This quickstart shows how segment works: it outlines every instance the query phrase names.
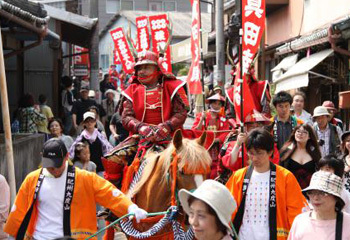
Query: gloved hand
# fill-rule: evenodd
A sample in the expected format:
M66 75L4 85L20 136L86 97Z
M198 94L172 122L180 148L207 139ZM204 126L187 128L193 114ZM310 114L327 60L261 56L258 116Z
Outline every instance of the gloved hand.
M139 129L139 134L143 136L145 139L149 140L153 138L155 134L153 130L150 126L145 125L143 126Z
M147 218L147 214L149 213L143 209L139 208L136 204L133 204L129 206L128 211L129 214L134 214L134 215L136 219L137 223L139 223L141 219L143 219Z
M155 139L156 141L160 141L164 140L168 137L170 136L170 130L167 126L163 124L159 124L157 127L157 130L155 132Z

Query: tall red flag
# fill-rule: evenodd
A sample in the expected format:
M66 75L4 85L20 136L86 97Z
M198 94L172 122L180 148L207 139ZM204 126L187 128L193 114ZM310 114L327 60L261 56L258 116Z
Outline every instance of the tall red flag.
M111 31L110 32L111 35L115 45L115 49L117 52L123 67L124 72L129 73L133 73L134 69L134 67L133 69L135 63L134 58L130 49L125 35L123 31L123 28L119 27Z
M191 45L192 63L188 74L187 81L187 82L189 86L189 90L190 94L201 94L202 92L201 78L200 59L200 24L200 17L199 0L191 0L192 10L192 20Z
M137 36L137 43L138 41L137 51L139 52L147 50L149 50L150 46L149 34L148 25L148 19L146 16L136 17Z
M264 31L265 25L265 0L242 0L242 11L243 11L242 15L243 37L242 48L243 76L245 76L249 68L258 49L261 38Z
M149 19L152 37L152 44L153 52L159 54L159 47L160 47L164 48L166 45L170 36L170 33L168 29L169 23L168 19L166 14L160 14L162 15L150 16L149 15ZM162 62L162 67L163 67L165 71L170 72L172 71L171 62L171 53L170 44L165 51L165 55Z

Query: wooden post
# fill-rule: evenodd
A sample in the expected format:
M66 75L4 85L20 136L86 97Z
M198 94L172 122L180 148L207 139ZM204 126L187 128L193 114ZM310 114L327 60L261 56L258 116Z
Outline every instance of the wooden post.
M12 144L11 125L10 120L8 100L7 87L5 69L4 61L3 46L2 40L1 27L0 28L0 88L1 102L2 114L5 136L6 155L8 170L8 177L10 189L11 197L11 204L13 204L16 194L16 186L14 166L13 151Z

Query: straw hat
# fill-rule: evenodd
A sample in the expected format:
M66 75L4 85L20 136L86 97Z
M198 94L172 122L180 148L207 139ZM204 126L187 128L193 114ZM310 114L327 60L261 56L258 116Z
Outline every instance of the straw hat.
M314 117L325 116L330 116L330 115L326 107L322 106L318 106L314 109L313 116L311 117L316 118Z
M311 190L318 190L332 195L340 199L343 203L345 206L345 202L342 198L341 193L343 189L343 183L342 178L332 173L324 171L316 171L312 176L309 187L305 188L302 192L305 193Z
M221 94L217 93L218 94L215 94L212 96L208 98L207 97L207 102L214 101L218 101L216 100L223 102L224 104L225 100L225 99Z
M204 202L210 206L214 210L222 224L227 227L228 231L233 234L232 230L229 223L230 223L232 215L235 210L237 206L235 201L232 195L226 187L220 183L216 181L212 180L206 180L193 192L183 189L179 190L179 198L182 206L185 212L189 215L190 211L190 207L188 203L189 196L191 196Z

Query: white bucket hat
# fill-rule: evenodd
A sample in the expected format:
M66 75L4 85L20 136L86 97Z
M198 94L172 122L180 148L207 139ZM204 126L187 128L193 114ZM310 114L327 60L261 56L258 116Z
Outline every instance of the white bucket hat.
M345 206L345 202L343 198L342 200L342 196L341 193L343 189L343 183L342 178L330 172L322 171L316 171L312 176L309 187L308 187L301 191L306 194L307 191L314 190L318 190L332 195L339 198L343 203Z
M314 110L313 115L312 117L314 118L320 116L330 116L330 115L326 107L321 106L317 106Z
M205 180L193 193L181 188L179 192L179 196L180 202L185 212L189 215L190 211L190 207L188 201L189 197L191 196L204 202L210 206L215 212L223 225L226 226L231 235L233 234L232 230L229 223L230 223L232 215L235 210L237 206L235 200L232 195L226 187L222 184L216 181L212 180Z

